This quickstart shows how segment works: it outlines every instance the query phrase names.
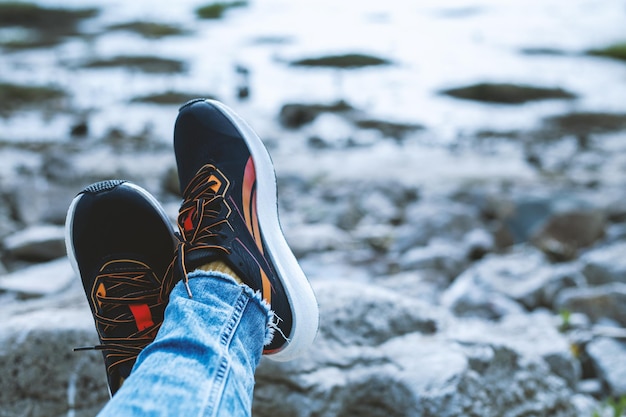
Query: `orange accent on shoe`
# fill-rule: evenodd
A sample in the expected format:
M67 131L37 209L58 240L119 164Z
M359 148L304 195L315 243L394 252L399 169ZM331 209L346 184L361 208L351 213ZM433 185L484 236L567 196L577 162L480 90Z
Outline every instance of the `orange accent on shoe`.
M242 189L242 198L245 222L261 254L263 254L263 246L258 219L257 211L256 186L256 173L253 158L249 157L244 170ZM267 303L271 305L271 298L272 286L270 281L263 269L259 267L262 280L262 294Z
M214 182L214 184L209 187L212 190L217 194L222 185L222 183L215 175L211 175L207 181L209 183Z
M256 177L254 163L252 157L250 157L247 162L244 171L242 190L242 198L244 219L247 227L249 230L258 246L259 246L259 242L257 241L257 237L254 232L253 219L253 214L256 210L256 205L252 205L253 199L254 189L256 181Z
M262 280L262 287L263 285L262 291L263 297L267 303L271 305L271 300L272 286L270 281L265 272L260 267L260 272Z
M100 283L96 291L96 300L100 309L102 306L102 301L100 301L100 298L106 297L106 289L103 283Z
M134 318L139 331L144 330L154 325L151 312L147 304L137 304L133 305L128 305Z

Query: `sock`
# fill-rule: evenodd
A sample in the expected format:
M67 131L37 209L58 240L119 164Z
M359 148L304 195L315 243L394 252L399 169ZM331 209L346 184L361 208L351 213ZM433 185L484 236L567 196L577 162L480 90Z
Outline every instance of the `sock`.
M198 269L209 272L212 271L220 272L230 276L239 284L244 284L240 277L235 273L235 271L222 261L215 261L208 263L201 266Z

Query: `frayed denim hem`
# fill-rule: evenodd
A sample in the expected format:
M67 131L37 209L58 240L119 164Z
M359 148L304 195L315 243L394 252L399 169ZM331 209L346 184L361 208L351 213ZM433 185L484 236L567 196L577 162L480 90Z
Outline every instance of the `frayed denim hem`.
M278 327L276 316L270 305L263 297L259 290L255 291L247 285L238 283L232 276L222 272L216 271L195 270L188 275L188 279L206 278L221 279L232 283L232 284L240 286L243 292L261 308L266 314L267 319L264 340L264 346L269 345L273 339L276 330L281 331Z

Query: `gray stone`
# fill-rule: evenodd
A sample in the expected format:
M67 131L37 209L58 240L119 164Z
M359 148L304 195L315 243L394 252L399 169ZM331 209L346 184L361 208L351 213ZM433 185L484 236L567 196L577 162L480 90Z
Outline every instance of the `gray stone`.
M288 241L291 249L297 257L302 257L312 253L333 250L341 250L348 249L352 244L352 240L348 233L330 224L320 223L313 224L301 225L296 228L291 228L286 231Z
M397 293L381 287L346 281L321 282L315 286L320 308L320 320L325 324L320 328L319 337L341 344L376 346L394 337L412 332L433 333L437 328L437 316L434 307L418 300L401 296Z
M43 223L62 224L65 220L67 209L72 199L80 189L81 185L76 183L64 182L58 183L48 181L40 177L28 177L20 176L15 182L11 194L12 198L10 203L18 220L30 226L37 225ZM76 175L75 181L81 177Z
M590 284L595 285L599 285L614 282L622 282L626 283L626 242L620 242L604 247L600 247L589 252L581 257L584 267L583 272Z
M532 235L536 233L546 221L552 213L552 209L550 200L548 196L520 196L516 202L508 202L510 204L500 203L499 215L503 218L505 228L510 234L514 243L520 243L528 241Z
M432 304L437 302L440 298L441 294L449 284L448 279L440 274L433 274L428 271L403 271L398 273L390 275L385 275L375 280L376 284L384 287L408 297L414 298Z
M572 312L578 312L587 315L593 322L597 322L603 319L610 319L626 327L626 283L615 283L595 287L575 288L563 290L557 297L555 301L555 307L560 310L566 310Z
M395 233L394 227L386 224L364 225L362 224L350 233L356 241L365 243L370 248L380 253L388 252L393 241Z
M58 293L65 289L77 279L68 259L65 257L56 260L22 269L0 277L0 290L14 292L23 298L38 297Z
M534 360L540 359L549 367L551 372L564 380L570 388L575 388L581 376L580 362L572 355L569 340L557 330L557 319L546 312L537 311L531 314L514 314L504 317L498 322L489 322L473 319L468 319L453 323L447 332L454 340L467 346L503 346L516 352L522 357Z
M0 415L7 416L57 417L71 415L81 417L94 416L109 398L105 372L101 353L96 351L80 352L72 352L73 347L98 344L98 340L89 310L76 308L68 309L49 308L29 312L16 316L4 317L0 326Z
M599 210L593 211L574 211L554 214L532 238L533 243L552 258L559 261L576 259L579 249L590 246L603 236L606 225L606 221L604 213Z
M400 270L431 270L441 272L450 279L458 275L466 265L466 249L455 243L438 239L434 239L426 246L413 248L409 250L400 257L398 264Z
M550 302L546 298L546 294L551 296L567 286L576 285L576 278L570 278L568 274L551 267L540 252L527 248L521 248L516 251L507 255L490 255L479 261L462 273L446 291L441 299L444 304L459 313L461 305L473 305L480 310L485 309L479 305L483 301L488 303L499 299L503 296L522 304L530 309L538 307ZM466 311L470 312L471 308Z
M64 228L63 226L47 225L33 226L24 230L15 233L5 238L3 243L5 248L13 257L31 260L49 260L59 258L66 255Z
M475 286L475 282L470 279L462 279L458 278L450 288L442 294L441 301L442 305L447 308L454 314L459 317L474 317L489 320L496 320L511 314L521 314L525 312L524 308L521 304L502 294L491 291L486 291Z
M608 226L606 231L605 240L608 243L616 243L620 241L626 241L626 223L622 223L618 224L612 224Z
M463 243L466 249L468 259L476 260L481 258L488 253L493 251L496 245L494 235L481 228L472 230L464 236Z
M586 351L590 358L598 374L608 387L611 395L618 397L626 395L626 344L609 338L599 338L590 342L586 347Z
M478 227L478 214L476 208L460 203L424 201L420 201L407 207L405 215L407 223L399 227L396 240L392 248L393 252L404 252L416 246L424 246L434 237L451 240L463 239L465 234Z
M366 417L401 416L415 417L422 416L454 417L469 416L505 417L540 416L576 416L576 408L569 402L572 394L562 379L554 375L542 361L525 358L505 346L480 345L469 354L466 347L437 336L412 333L393 338L374 350L369 347L329 346L320 341L304 360L285 364L263 361L257 372L253 414L257 416L313 416L328 417L357 415Z
M473 416L501 417L544 416L576 416L577 408L570 401L580 374L576 359L571 355L567 341L557 330L552 315L516 316L497 324L477 320L457 321L441 312L436 314L443 325L434 332L421 330L421 324L416 331L405 325L399 327L396 323L408 323L405 317L429 317L421 309L421 303L415 303L415 311L411 311L412 299L401 294L353 283L327 281L315 285L321 312L321 328L313 347L300 360L284 363L263 360L257 371L253 414L257 416L310 416L329 417L358 415L367 417L398 416L425 416L450 417ZM399 313L390 305L395 301L398 306Z

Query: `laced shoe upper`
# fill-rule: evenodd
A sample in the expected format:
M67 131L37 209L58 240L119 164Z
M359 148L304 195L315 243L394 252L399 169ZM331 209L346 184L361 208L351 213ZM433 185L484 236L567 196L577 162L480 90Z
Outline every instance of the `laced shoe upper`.
M115 393L129 374L139 353L154 339L162 323L167 300L161 297L161 280L149 266L142 262L130 259L111 260L105 263L94 280L90 296L90 305L92 306L94 319L101 344L92 348L101 350L103 354L111 391Z
M182 106L177 117L174 132L174 146L183 201L178 218L180 241L176 259L175 280L188 280L188 272L214 261L220 261L230 267L245 284L261 294L274 313L274 338L264 348L263 353L276 360L291 360L305 351L312 342L318 326L318 308L311 286L288 245L280 227L277 205L276 179L271 159L262 141L248 125L227 106L213 100L195 99Z
M139 353L153 340L162 323L168 299L163 290L163 283L171 281L173 255L176 241L171 224L154 198L141 188L128 182L115 180L93 184L80 192L69 207L66 225L66 243L68 256L76 272L81 278L101 344L96 346L80 348L75 350L93 349L102 350L110 390L113 395L129 375Z
M202 265L217 260L221 260L228 264L248 286L260 292L265 301L270 304L278 321L278 333L271 344L266 347L267 352L274 346L281 346L287 339L291 324L291 314L288 303L272 303L272 294L283 290L274 268L264 255L264 247L252 212L248 215L243 213L251 208L240 207L231 194L231 181L214 164L205 164L198 172L186 188L183 194L184 199L179 212L178 223L180 241L175 260L177 280L181 279L187 284L188 273ZM193 295L187 285L189 296ZM255 232L259 240L255 240Z

